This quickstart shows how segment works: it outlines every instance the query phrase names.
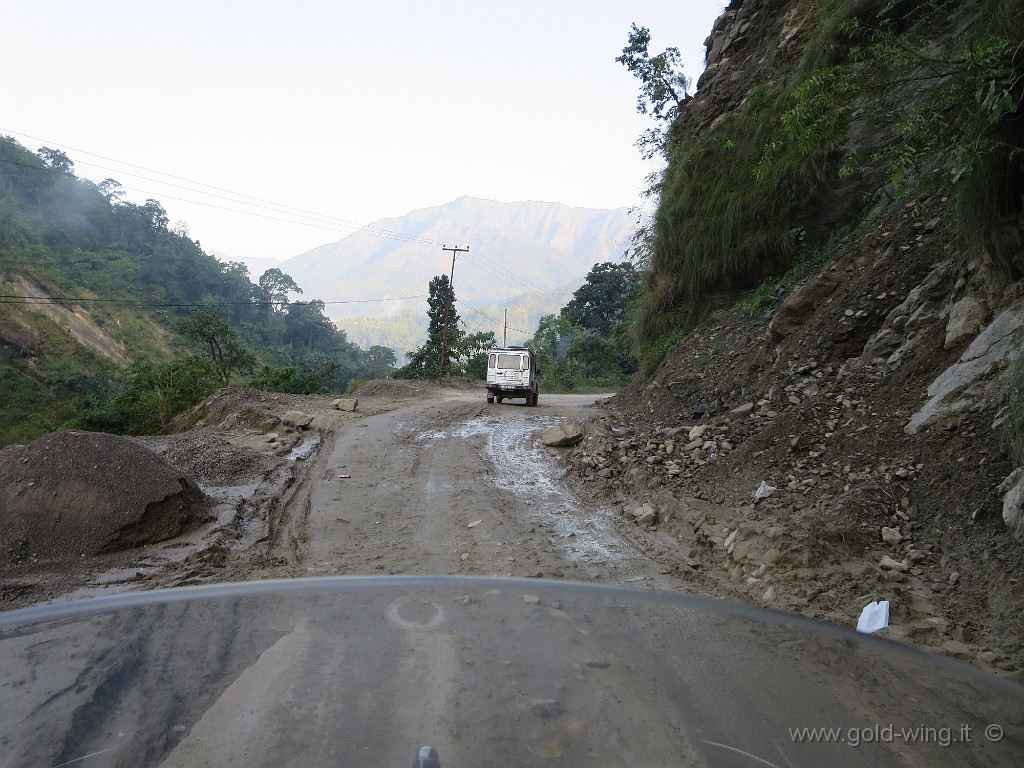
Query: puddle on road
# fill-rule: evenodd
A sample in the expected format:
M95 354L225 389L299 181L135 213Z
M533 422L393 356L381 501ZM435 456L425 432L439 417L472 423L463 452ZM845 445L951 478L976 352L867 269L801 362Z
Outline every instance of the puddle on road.
M535 435L542 429L563 422L561 418L530 414L526 419L493 415L478 416L449 430L425 430L415 433L413 440L430 444L450 438L463 440L479 436L486 437L485 455L494 466L494 472L486 479L489 484L514 493L523 503L523 508L554 531L554 543L570 561L612 567L636 556L626 551L623 542L603 515L598 516L585 514L579 508L579 500L563 486L562 476L551 456ZM396 426L396 433L408 425L400 424Z
M320 435L315 435L304 439L286 455L286 460L291 462L305 460L313 453L320 443Z
M525 419L511 419L488 416L466 423L455 433L462 438L484 433L487 437L486 455L494 466L495 475L490 481L497 487L515 491L524 502L524 507L555 531L555 544L570 561L614 568L635 557L627 548L604 514L586 514L580 508L580 501L565 488L560 471L549 450L542 445L537 435L540 430L561 423L564 419L554 417L532 416Z

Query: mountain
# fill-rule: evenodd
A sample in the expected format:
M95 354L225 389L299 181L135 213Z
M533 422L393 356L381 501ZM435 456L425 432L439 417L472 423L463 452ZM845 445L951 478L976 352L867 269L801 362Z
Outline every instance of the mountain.
M565 294L566 286L577 287L595 263L621 261L635 226L635 218L627 208L608 210L570 207L564 204L532 201L506 203L463 196L445 205L417 210L400 217L382 219L337 242L324 245L284 261L280 268L303 288L303 299L316 298L326 302L363 301L374 303L328 304L327 314L334 319L361 317L379 318L400 315L404 310L425 311L427 286L432 277L452 271L452 252L442 250L442 245L469 245L470 251L457 254L453 287L459 299L479 308L484 305L507 306L519 298L554 292L549 302L543 302L547 312L557 312L561 305L552 304ZM416 301L376 301L401 296L424 296Z

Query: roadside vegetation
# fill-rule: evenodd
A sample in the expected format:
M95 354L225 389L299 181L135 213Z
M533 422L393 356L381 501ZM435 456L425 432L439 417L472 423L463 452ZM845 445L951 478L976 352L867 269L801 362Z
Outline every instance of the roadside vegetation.
M184 223L172 224L156 199L140 205L126 201L121 185L111 178L98 184L76 177L71 160L61 151L43 147L34 154L10 137L0 137L0 400L3 404L0 445L27 441L63 425L131 434L162 431L174 414L227 383L245 384L273 391L301 393L343 391L351 380L384 376L396 365L395 351L379 346L363 351L330 322L321 301L295 301L302 289L277 268L266 271L254 285L242 263L221 264L191 239ZM74 343L64 327L76 318L90 322L101 341L92 346ZM44 312L56 306L65 312L66 323Z
M643 286L641 276L630 262L596 264L590 271L583 284L557 315L546 315L541 318L536 333L527 343L537 354L542 392L587 392L615 390L625 386L637 372L638 364L630 342L629 331Z

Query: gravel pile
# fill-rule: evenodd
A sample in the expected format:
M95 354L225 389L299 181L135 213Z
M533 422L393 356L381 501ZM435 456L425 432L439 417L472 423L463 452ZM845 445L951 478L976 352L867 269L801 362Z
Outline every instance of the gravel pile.
M182 434L169 443L163 454L165 460L176 468L192 477L202 486L233 486L251 482L270 470L271 462L267 455L251 448L234 445L222 436L205 432Z

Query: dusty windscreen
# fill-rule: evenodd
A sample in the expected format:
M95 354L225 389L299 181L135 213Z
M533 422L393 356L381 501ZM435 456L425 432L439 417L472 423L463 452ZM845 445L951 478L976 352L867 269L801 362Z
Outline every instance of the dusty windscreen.
M675 595L540 580L442 577L308 579L138 593L0 614L0 741L4 765L173 766L403 766L426 744L436 749L445 768L469 766L607 766L1020 765L1024 690L936 657L793 617Z
M497 368L513 369L520 370L522 367L522 356L514 354L498 354Z

